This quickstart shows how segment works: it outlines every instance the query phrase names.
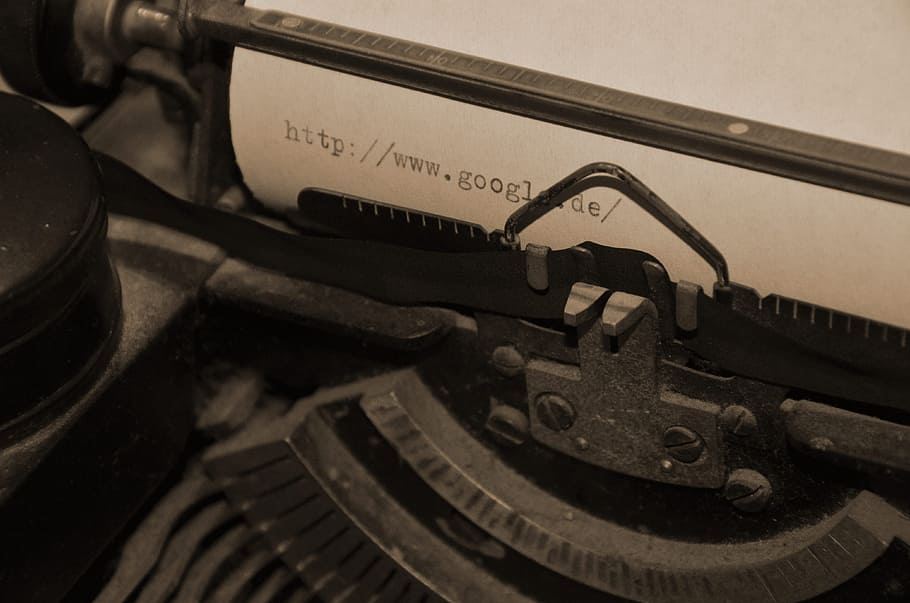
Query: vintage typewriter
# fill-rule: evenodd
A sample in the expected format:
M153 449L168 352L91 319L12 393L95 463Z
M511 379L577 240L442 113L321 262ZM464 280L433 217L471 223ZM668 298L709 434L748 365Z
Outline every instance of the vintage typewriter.
M0 94L0 601L484 602L529 601L910 601L910 336L897 326L738 284L722 253L655 183L611 155L569 171L516 204L499 230L413 209L393 198L364 198L347 189L303 188L293 210L277 213L246 188L232 148L228 83L233 52L241 48L485 108L869 199L891 209L910 205L910 157L703 111L296 15L223 0L7 0L0 3L0 66L15 94ZM525 229L547 223L572 198L605 188L642 209L708 264L714 289L668 275L667 257L580 240L562 250L520 239ZM68 123L32 99L82 107ZM865 296L900 295L876 289Z

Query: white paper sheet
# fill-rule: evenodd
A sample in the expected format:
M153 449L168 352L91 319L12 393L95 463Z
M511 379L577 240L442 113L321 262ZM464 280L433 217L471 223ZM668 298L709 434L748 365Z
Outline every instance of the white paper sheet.
M315 186L499 228L518 204L587 162L608 161L627 168L697 227L727 257L732 279L767 293L773 292L910 328L910 208L525 119L247 51L235 51L230 98L232 131L238 162L248 185L258 197L278 208L293 208L301 188ZM903 2L753 2L700 3L582 1L542 3L470 0L451 2L300 0L248 0L247 5L282 10L555 73L645 95L906 153L910 152L910 68L910 4ZM674 278L695 281L710 289L714 273L690 250L626 198L609 191L591 191L530 227L521 239L561 248L587 240L652 252Z

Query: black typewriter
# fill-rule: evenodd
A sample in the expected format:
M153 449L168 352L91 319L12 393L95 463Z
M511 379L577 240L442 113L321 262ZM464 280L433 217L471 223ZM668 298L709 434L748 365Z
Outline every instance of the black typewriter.
M910 601L910 335L903 329L736 283L720 250L635 174L606 156L523 200L499 230L415 212L396 222L394 206L339 190L303 189L293 213L270 212L245 188L231 148L227 92L233 48L249 49L484 107L895 203L910 205L910 157L766 126L747 133L728 131L731 118L525 70L309 19L222 0L0 0L0 67L16 94L0 92L0 600L12 602L574 602L642 601L675 602ZM585 241L563 250L521 241L521 232L575 195L607 187L645 210L704 260L715 276L713 290L670 278L660 256ZM67 123L37 101L91 107ZM429 220L448 234L430 237L414 224Z

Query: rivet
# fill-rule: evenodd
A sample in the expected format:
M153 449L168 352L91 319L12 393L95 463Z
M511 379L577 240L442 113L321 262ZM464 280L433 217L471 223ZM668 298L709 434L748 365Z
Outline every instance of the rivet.
M492 354L491 359L493 365L500 374L510 377L520 374L525 369L525 360L519 351L513 345L503 345L495 348Z

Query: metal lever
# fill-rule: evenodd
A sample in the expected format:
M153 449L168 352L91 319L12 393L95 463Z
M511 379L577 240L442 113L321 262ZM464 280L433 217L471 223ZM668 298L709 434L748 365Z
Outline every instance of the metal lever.
M715 272L718 284L725 287L730 283L727 263L720 251L677 212L628 171L617 165L605 162L596 162L582 167L544 191L514 212L507 220L504 227L504 242L513 247L518 246L520 232L562 203L584 191L598 187L610 188L626 195L677 236L709 264Z

